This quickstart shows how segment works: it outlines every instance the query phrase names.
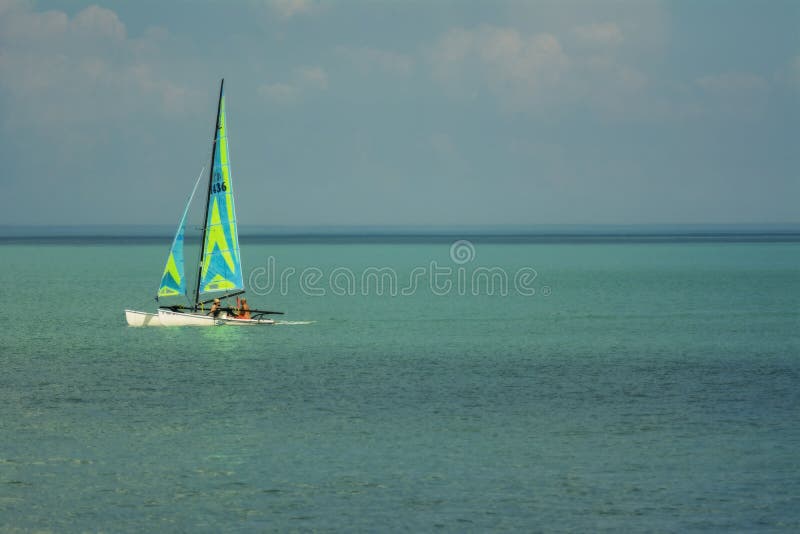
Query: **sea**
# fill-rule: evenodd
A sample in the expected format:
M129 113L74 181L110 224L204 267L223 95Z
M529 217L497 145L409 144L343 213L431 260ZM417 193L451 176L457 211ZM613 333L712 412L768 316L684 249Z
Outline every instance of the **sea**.
M251 308L283 312L270 327L136 328L126 326L124 309L156 310L154 296L169 246L169 236L13 236L0 239L0 471L0 532L798 532L800 518L800 234L558 234L547 235L242 235L242 254Z

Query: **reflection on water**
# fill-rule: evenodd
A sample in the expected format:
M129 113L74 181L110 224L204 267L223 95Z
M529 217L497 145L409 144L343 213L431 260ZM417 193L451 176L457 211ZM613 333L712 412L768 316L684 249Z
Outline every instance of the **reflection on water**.
M242 330L248 327L231 327L222 326L218 327L195 327L200 333L201 338L209 343L213 343L217 350L234 349L241 343L242 338L245 334ZM253 329L258 327L249 327Z

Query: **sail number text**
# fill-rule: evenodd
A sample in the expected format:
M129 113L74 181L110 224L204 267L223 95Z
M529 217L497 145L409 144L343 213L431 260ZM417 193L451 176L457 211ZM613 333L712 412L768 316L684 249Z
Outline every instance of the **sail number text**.
M222 192L227 191L227 187L225 182L221 180L221 175L219 171L214 173L214 181L211 185L211 193L213 194Z

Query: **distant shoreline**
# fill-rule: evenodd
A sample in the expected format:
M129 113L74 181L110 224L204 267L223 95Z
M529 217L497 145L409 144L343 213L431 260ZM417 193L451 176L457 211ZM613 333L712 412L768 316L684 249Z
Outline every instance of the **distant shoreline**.
M455 227L390 226L284 227L245 226L240 229L240 240L244 243L327 243L331 244L384 243L437 243L463 239L487 243L703 243L800 242L800 224L767 224L737 225L708 224L704 225L566 225ZM164 225L20 226L0 225L0 244L160 244L171 240L174 229ZM188 230L187 242L197 241L197 228Z

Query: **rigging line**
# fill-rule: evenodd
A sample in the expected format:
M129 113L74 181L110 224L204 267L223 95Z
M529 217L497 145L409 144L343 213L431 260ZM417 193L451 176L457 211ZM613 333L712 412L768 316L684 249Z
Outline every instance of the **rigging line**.
M205 170L205 166L203 165L197 179L195 183L184 214L184 218L188 210L190 205L196 192L198 186ZM189 299L188 289L189 287L188 280L188 276L186 285L185 283L184 298ZM184 265L185 263L185 257L184 259ZM184 271L184 277L186 274Z

